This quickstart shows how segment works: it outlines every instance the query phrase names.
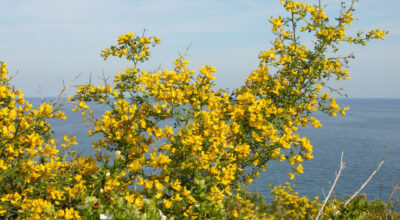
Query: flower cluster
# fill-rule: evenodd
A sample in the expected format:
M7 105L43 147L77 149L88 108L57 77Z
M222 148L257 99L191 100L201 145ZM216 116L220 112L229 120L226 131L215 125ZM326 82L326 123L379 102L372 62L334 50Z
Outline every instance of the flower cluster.
M291 219L295 218L304 219L310 219L316 216L321 206L322 205L317 202L319 198L315 197L313 201L311 201L305 197L299 197L298 193L293 191L293 187L287 182L283 185L274 187L271 192L275 196L273 202L275 207L283 210L274 211L282 214L281 218L287 218Z
M23 218L40 219L46 217L56 216L68 219L80 219L79 214L72 202L85 186L85 182L72 178L76 175L88 176L97 171L96 165L88 160L66 162L65 157L69 154L73 157L74 153L66 151L71 144L76 144L73 137L66 136L63 149L56 148L56 140L51 138L51 130L47 119L53 118L66 119L64 113L60 111L59 106L51 105L44 103L37 108L33 108L31 104L24 99L24 94L19 90L14 90L9 84L9 78L5 63L1 63L0 78L0 126L1 130L0 135L0 193L1 197L0 204L0 215L6 218ZM83 170L77 168L83 166L87 168Z
M142 37L134 35L132 32L130 32L124 35L120 35L118 41L118 46L112 46L101 51L102 52L101 56L103 56L105 61L110 55L120 57L125 56L127 60L132 60L136 64L138 62L142 62L149 59L150 55L149 46L154 46L160 43L161 39L157 37L149 38L143 35Z

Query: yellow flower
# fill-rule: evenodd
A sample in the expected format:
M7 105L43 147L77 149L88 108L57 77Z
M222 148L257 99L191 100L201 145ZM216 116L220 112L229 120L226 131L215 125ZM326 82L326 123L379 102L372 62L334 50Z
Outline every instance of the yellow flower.
M160 44L161 38L159 38L155 36L153 38L155 43L158 44Z
M296 169L297 172L299 173L303 173L303 168L302 164L299 164Z
M76 182L80 182L82 180L82 176L78 174L78 176L77 174L74 178Z
M163 202L165 208L168 209L172 206L172 202L167 199L164 199Z
M64 210L59 210L55 213L55 217L60 218L64 217L65 213Z
M139 198L136 198L135 201L135 205L140 211L143 207L143 200Z
M9 169L8 168L7 164L5 163L4 163L3 159L0 159L0 169L5 170Z
M350 108L348 107L344 107L346 108L342 108L340 111L341 115L345 116L346 114L346 112L344 112Z
M235 218L239 218L239 214L238 214L237 210L234 210L232 214L233 217Z
M0 72L0 74L4 74L8 73L7 68L6 70L7 63L3 63L5 62L1 63Z

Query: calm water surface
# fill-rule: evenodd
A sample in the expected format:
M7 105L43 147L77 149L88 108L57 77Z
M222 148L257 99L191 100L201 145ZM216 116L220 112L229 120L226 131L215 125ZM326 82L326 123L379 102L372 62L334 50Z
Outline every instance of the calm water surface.
M337 102L343 107L349 106L346 117L331 117L321 114L317 115L323 125L321 129L307 128L300 131L301 135L307 136L314 147L314 159L304 162L304 174L295 178L296 190L302 195L310 197L323 196L323 190L327 193L339 166L341 152L344 151L344 161L346 165L342 176L338 181L334 196L342 198L355 192L368 177L385 155L385 162L381 169L363 191L369 199L379 198L386 199L391 194L393 187L400 175L400 99L342 99ZM68 105L64 107L68 118L66 121L58 120L51 121L56 138L60 138L65 134L75 134L79 143L77 147L86 156L93 152L90 146L95 137L87 138L87 127L80 120L80 114L71 111L72 107ZM282 163L276 162L270 164L267 172L263 173L250 185L250 189L262 193L266 198L270 199L268 183L281 184L288 180L289 167L286 162ZM33 104L40 104L40 99L30 97L29 101ZM95 110L104 111L103 106L94 106Z

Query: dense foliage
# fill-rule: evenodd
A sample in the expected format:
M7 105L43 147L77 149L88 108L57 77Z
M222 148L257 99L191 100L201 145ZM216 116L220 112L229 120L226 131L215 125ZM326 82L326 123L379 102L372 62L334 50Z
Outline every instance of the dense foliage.
M48 118L66 119L59 106L44 103L36 110L26 101L22 92L10 86L5 63L1 63L0 100L0 195L0 215L6 218L62 218L66 219L101 218L127 219L132 218L224 218L310 218L316 215L321 205L317 201L299 197L289 185L278 186L271 191L275 196L272 207L261 209L262 200L247 195L245 187L268 168L268 162L273 160L286 161L293 167L289 173L291 179L303 172L302 161L312 159L313 147L306 137L300 137L296 132L299 127L310 125L320 128L320 122L311 115L316 111L322 111L330 115L345 114L346 108L341 108L330 95L327 83L330 79L340 80L350 78L346 65L350 56L336 56L341 43L365 45L371 39L384 39L385 31L373 30L366 33L359 32L353 36L346 33L346 26L351 25L353 6L343 7L339 17L333 20L328 17L320 4L314 5L287 0L281 2L289 16L271 18L272 30L276 37L271 48L260 52L258 68L250 73L243 86L232 91L216 89L214 82L216 69L211 66L202 66L198 73L188 68L189 62L183 56L176 59L173 69L151 72L140 69L140 64L150 59L150 48L160 43L160 38L129 33L119 36L117 44L101 51L104 59L114 56L131 60L133 65L116 74L113 81L100 85L88 84L78 87L75 95L69 99L75 103L75 110L81 112L90 128L88 134L100 136L91 146L97 151L95 155L83 157L69 147L76 143L74 136L66 136L59 144L52 138ZM333 205L326 208L325 217L344 214ZM90 102L107 106L107 111L98 113L89 108Z

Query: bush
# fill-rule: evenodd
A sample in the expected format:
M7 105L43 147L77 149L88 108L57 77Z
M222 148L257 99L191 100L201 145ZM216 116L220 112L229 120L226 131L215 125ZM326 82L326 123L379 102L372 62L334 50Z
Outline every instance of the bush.
M312 146L307 138L295 133L299 127L309 125L320 127L320 122L311 115L317 110L334 116L340 113L344 116L346 108L340 108L329 93L323 92L327 82L333 78L337 80L348 79L349 75L346 65L351 56L335 57L341 43L365 45L371 39L384 39L385 31L373 30L366 33L359 32L353 36L346 34L346 26L351 25L353 4L348 8L344 7L339 17L333 21L324 13L324 7L286 0L281 2L289 16L271 18L272 30L276 37L271 48L260 52L258 68L248 76L243 86L232 91L216 89L214 82L216 69L210 65L201 67L198 74L188 68L189 61L179 56L174 63L174 69L149 72L140 69L140 64L150 59L150 48L160 43L159 37L140 36L130 33L119 36L117 44L101 51L104 59L114 56L132 61L133 65L114 76L114 81L99 85L88 84L78 87L75 95L69 99L75 103L75 110L81 112L90 128L89 134L102 136L91 145L96 149L96 155L83 157L68 148L75 143L75 137L65 136L62 145L50 137L52 133L47 118L65 118L60 105L42 104L37 110L24 100L22 91L11 89L4 62L1 66L0 103L1 107L0 160L0 173L1 215L6 218L97 218L102 214L104 218L124 219L129 218L211 218L265 218L274 214L265 212L260 215L260 201L244 210L245 204L252 204L251 200L244 199L246 194L244 188L267 169L270 160L288 161L293 168L289 174L291 178L303 172L302 161L312 159ZM109 109L99 117L87 104L92 102L104 105ZM319 206L316 202L296 198L293 205L297 207L310 203L310 211ZM278 197L283 197L282 204L286 208L285 195L277 193ZM304 218L315 213L311 211L299 217ZM282 216L294 217L289 212ZM312 37L312 41L301 41Z

